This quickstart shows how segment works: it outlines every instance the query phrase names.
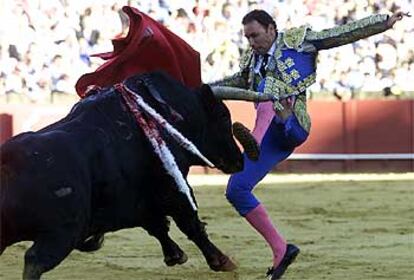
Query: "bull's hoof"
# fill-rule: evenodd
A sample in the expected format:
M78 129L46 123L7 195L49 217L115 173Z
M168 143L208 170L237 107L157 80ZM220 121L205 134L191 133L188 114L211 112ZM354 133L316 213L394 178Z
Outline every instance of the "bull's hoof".
M234 122L236 123L233 123L233 134L243 147L245 153L248 158L253 161L257 161L259 157L260 153L260 149L258 144L256 140L250 132L248 128L247 128L242 124L238 122Z
M165 262L167 266L174 266L178 264L179 265L184 264L188 259L187 255L183 252L181 250L180 254L176 254L172 256L167 256L164 258L164 262Z
M231 259L224 255L222 256L219 257L219 258L209 262L209 266L212 270L216 271L220 271L227 272L235 270L237 267Z
M97 234L90 237L77 246L77 249L82 252L91 252L99 250L103 245L104 239L104 234Z

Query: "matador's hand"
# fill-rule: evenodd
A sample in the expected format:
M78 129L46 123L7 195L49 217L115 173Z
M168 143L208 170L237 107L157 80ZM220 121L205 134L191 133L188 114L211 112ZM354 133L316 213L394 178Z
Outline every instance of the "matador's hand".
M285 121L293 112L294 102L295 104L295 98L293 97L288 97L288 98L280 100L280 102L283 107L283 109L281 110L277 110L276 113L281 119Z
M389 18L387 24L389 28L392 28L396 22L402 20L404 16L406 17L410 17L412 16L408 13L405 13L401 11L399 11L395 13L390 17Z

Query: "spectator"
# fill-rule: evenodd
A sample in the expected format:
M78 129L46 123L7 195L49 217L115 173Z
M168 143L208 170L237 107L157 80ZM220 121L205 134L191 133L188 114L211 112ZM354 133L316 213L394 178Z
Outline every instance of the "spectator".
M125 35L128 25L127 18L120 10L123 5L131 5L149 14L166 25L200 52L204 82L209 82L218 77L224 76L237 69L239 56L247 46L239 25L242 15L255 8L265 9L276 18L280 29L284 29L306 23L311 24L315 30L321 30L374 13L388 13L399 9L410 10L414 5L414 0L387 1L383 0L347 1L337 0L281 0L277 1L265 0L162 0L154 1L146 0L134 1L130 0L118 1L107 0L75 1L59 1L21 0L17 1L0 1L0 45L2 65L11 59L20 63L17 69L10 69L5 72L4 66L0 65L0 83L6 84L7 91L33 95L37 85L42 85L45 90L51 85L55 86L62 74L66 74L65 83L68 89L71 84L74 94L74 84L79 76L87 72L93 71L103 62L89 57L92 53L112 51L111 39ZM320 64L332 66L318 69L318 84L312 88L324 91L336 88L329 82L332 77L340 78L340 82L353 91L378 89L376 85L391 85L404 91L414 89L406 77L413 77L414 59L414 36L410 36L414 31L414 17L406 19L406 23L386 33L388 38L384 41L382 36L356 43L347 48L338 48L321 54L319 58L330 62ZM56 74L53 58L60 54L65 69ZM40 76L46 68L49 76ZM349 64L357 66L350 69ZM373 61L377 68L372 67ZM30 56L29 60L24 56Z

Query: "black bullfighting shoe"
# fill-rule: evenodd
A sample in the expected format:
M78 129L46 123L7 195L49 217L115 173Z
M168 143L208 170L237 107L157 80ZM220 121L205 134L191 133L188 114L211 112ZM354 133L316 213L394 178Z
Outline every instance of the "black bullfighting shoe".
M246 154L249 159L253 161L257 161L259 157L260 153L260 149L258 144L257 142L251 133L249 129L239 122L235 122L234 124L233 122L233 134L243 147Z
M266 275L267 276L269 276L269 279L272 280L280 279L285 272L288 267L295 259L301 250L296 246L292 244L288 244L286 252L282 260L279 265L275 268L273 268L269 269Z

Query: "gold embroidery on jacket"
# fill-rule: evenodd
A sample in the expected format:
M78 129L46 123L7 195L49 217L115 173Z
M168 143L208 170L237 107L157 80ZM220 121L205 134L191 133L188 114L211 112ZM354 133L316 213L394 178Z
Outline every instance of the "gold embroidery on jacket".
M285 31L283 38L285 45L289 48L297 50L299 47L303 42L304 41L307 30L310 29L310 25L306 25L295 28L292 28L288 30Z
M349 33L349 36L352 36L352 31L359 29L364 30L365 27L371 26L380 23L387 21L388 15L382 14L378 14L380 15L375 15L359 20L354 21L344 25L338 26L320 31L317 32L315 31L308 32L306 35L306 39L311 41L316 40L324 40L330 38L337 37L346 33ZM366 33L369 34L371 33L369 29L366 29ZM354 41L353 39L349 38L349 41Z
M299 72L295 69L294 69L290 72L290 76L291 76L293 80L296 80L300 78L301 76Z

